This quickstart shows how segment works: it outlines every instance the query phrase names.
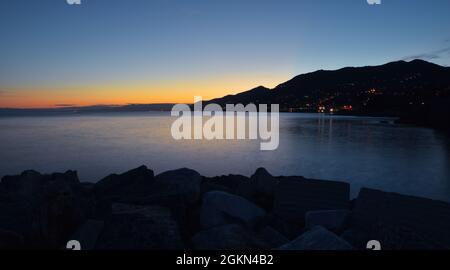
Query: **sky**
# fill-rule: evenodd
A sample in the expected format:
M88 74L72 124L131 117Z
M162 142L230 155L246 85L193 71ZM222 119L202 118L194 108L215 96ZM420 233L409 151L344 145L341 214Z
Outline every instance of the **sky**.
M130 0L81 0L81 5L70 5L64 0L0 0L0 107L27 108L54 107L71 105L80 106L100 104L159 103L192 103L195 95L208 99L236 93L262 85L272 88L296 75L320 69L335 69L347 66L377 65L392 61L419 58L446 66L450 65L450 0L382 0L381 5L369 5L366 0Z

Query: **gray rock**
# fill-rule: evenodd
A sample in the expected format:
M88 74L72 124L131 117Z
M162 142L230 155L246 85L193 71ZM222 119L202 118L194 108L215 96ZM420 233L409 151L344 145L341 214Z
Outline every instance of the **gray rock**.
M240 175L229 175L225 176L221 176L215 177L210 178L206 177L203 178L202 189L203 193L205 193L211 191L224 191L229 193L236 194L238 188L242 183L246 183L250 181L251 180L247 177Z
M91 250L95 249L96 243L98 238L104 227L104 223L103 221L95 220L87 220L76 232L69 240L76 240L80 242L82 251L83 250Z
M289 239L273 228L269 226L266 226L257 233L258 236L263 240L270 245L270 248L277 248L289 242Z
M365 235L365 239L380 241L382 246L383 250L426 249L450 249L450 204L445 202L416 197L384 192L377 190L362 188L356 200L350 220L350 228L360 235Z
M73 193L59 192L55 192L44 200L38 205L33 213L31 225L32 227L30 238L33 243L42 243L44 248L58 248L64 243L68 236L72 235L79 226L83 223L86 218L85 214L78 198Z
M152 191L152 187L154 183L154 173L145 166L141 166L141 167L134 169L119 175L113 174L106 177L95 184L94 189L98 197L110 200L116 202L125 202L129 203L134 201L143 196L147 195Z
M42 195L43 192L48 193L65 190L73 190L79 188L80 184L76 171L68 171L65 173L56 173L49 175L43 175L35 171L24 171L21 175L13 176L6 176L2 178L1 185L5 191L14 196L14 200L32 200L37 198Z
M193 170L187 169L178 169L180 170L169 171L156 176L155 183L155 189L149 197L149 201L153 200L157 202L159 198L160 200L178 202L191 204L196 202L200 199L201 189L202 176L197 172Z
M205 231L201 231L193 237L192 242L194 249L199 250L254 250L269 249L271 245L269 245L259 238L252 232L239 225L233 224L213 228Z
M287 221L299 224L304 224L305 215L307 211L324 210L349 209L350 203L349 199L350 193L350 187L349 183L331 181L313 180L308 180L301 177L289 177L287 178L281 178L280 183L276 186L273 209L272 213L277 216Z
M347 242L338 236L331 232L320 226L316 226L291 242L280 247L279 250L329 250L327 251L336 250L353 250L352 246Z
M157 206L144 206L121 204L113 204L112 215L110 219L106 221L104 229L97 242L96 249L105 250L161 250L172 250L183 249L184 245L181 239L178 225L174 219L169 209Z
M23 248L24 243L24 239L21 235L14 232L0 229L0 250L7 250L18 249Z
M349 210L324 210L320 211L311 211L307 212L305 216L306 228L310 229L316 226L321 226L331 231L340 232L344 229L347 224L351 211Z
M75 171L68 171L65 173L56 173L48 175L43 175L34 171L27 171L17 176L7 176L2 179L1 188L5 193L3 198L4 202L0 204L0 226L6 230L10 230L23 235L28 247L31 248L59 248L66 238L72 234L85 218L93 214L93 206L94 204L92 194L81 185Z
M270 174L267 170L263 168L259 168L251 177L249 181L242 181L236 190L236 194L245 198L253 202L267 210L271 209L273 205L273 199L276 185L278 184L278 180Z
M343 239L352 245L355 249L362 250L366 250L367 248L367 244L370 240L374 240L375 239L370 239L368 235L364 232L359 230L351 229L347 229L339 236Z
M255 184L257 192L264 195L271 197L274 195L275 189L278 183L278 180L271 175L265 168L258 168L256 172L251 176L250 180Z
M241 197L223 192L213 191L204 194L200 218L201 228L206 229L231 223L241 223L251 227L260 219L266 215L265 211L252 203Z
M32 206L30 202L20 201L13 201L9 202L4 202L0 203L0 226L3 230L10 231L17 233L24 236L29 236L31 230L32 210Z

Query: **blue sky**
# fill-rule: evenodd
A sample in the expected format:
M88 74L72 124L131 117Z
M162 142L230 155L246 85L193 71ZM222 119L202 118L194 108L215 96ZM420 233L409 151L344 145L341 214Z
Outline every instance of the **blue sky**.
M172 82L179 89L185 81L188 89L197 86L203 92L213 85L217 85L212 91L215 95L222 93L238 92L252 85L264 84L271 87L298 74L320 69L334 69L346 66L374 65L396 60L418 57L444 65L450 65L450 0L383 0L381 5L369 6L365 0L133 0L82 0L82 5L68 5L65 0L0 0L0 99L7 97L23 97L32 87L35 94L39 95L39 89L53 89L51 93L65 94L63 89L110 86L124 89L121 95L126 96L126 87L148 88L146 96L150 101L153 92L157 97L163 91L170 91ZM136 99L143 99L136 92Z

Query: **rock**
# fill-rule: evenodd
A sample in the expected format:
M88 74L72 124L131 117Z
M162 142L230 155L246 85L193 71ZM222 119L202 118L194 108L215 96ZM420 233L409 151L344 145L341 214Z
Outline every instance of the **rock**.
M60 247L64 240L73 233L76 228L83 222L85 218L93 214L93 205L95 204L91 193L82 186L75 171L68 171L65 173L56 173L49 175L43 175L34 171L27 171L18 176L7 176L2 179L1 186L6 195L7 202L0 203L0 226L8 230L11 230L24 236L26 243L29 248L50 248L52 249Z
M51 192L60 189L74 189L80 185L76 171L68 171L65 173L56 173L49 175L43 175L35 171L24 171L21 175L15 176L6 176L2 178L1 187L9 193L14 195L14 199L17 200L23 199L30 200L40 196L44 192Z
M376 190L363 188L356 199L350 220L350 228L354 231L361 235L366 235L365 239L380 241L382 246L383 250L400 249L450 249L450 204L445 202L438 201L393 193L389 193Z
M205 231L201 231L193 237L192 242L194 249L199 250L254 250L269 249L270 247L269 245L260 239L252 232L239 225L233 224L213 228Z
M209 178L207 177L203 177L202 186L202 193L205 193L211 191L222 191L233 194L236 194L238 187L243 183L249 182L250 179L247 177L239 175L230 175L226 176L222 176Z
M141 167L134 169L119 175L115 174L110 175L96 183L94 188L97 196L103 198L116 202L133 202L139 198L147 195L152 191L152 187L154 183L154 173L145 166L141 166Z
M104 223L103 221L95 220L87 220L76 232L69 240L77 240L81 245L81 249L84 250L91 250L95 249L96 243L98 238L104 227Z
M266 226L257 233L258 237L265 241L270 247L271 248L277 248L289 242L289 239L273 228L269 226Z
M257 192L264 195L268 196L273 197L275 190L276 185L277 187L278 181L278 180L271 175L266 169L262 168L258 168L256 172L252 175L250 180L255 184Z
M204 194L200 218L201 228L206 229L232 223L240 223L251 227L260 219L266 215L265 211L252 203L241 197L223 192L214 191Z
M303 224L297 223L292 223L285 220L279 217L273 215L269 213L267 219L267 225L273 228L289 239L293 239L299 236L304 231L304 227Z
M31 241L35 243L42 243L43 247L52 249L60 247L65 241L85 220L86 216L77 197L70 193L63 192L59 193L57 192L53 193L41 202L34 212L31 225L32 226Z
M340 232L344 229L347 224L351 211L349 210L324 210L320 211L310 211L306 213L305 220L307 229L310 229L316 226L321 226L331 231Z
M279 250L329 250L327 251L336 250L353 250L352 246L347 242L333 233L320 226L317 226L306 232L299 237L292 241L280 247Z
M273 200L275 189L279 181L269 173L264 168L260 168L251 176L250 181L242 181L237 189L236 194L245 198L253 202L267 210L271 209L273 205Z
M274 200L273 214L287 221L299 224L304 224L305 215L307 211L324 210L349 209L350 186L348 183L331 181L315 180L308 180L301 177L289 177L287 178L281 178L279 184L276 186Z
M347 229L339 236L343 239L352 245L355 249L360 250L366 250L367 248L367 243L371 240L367 234L361 231L352 229Z
M110 219L106 221L104 229L97 242L96 249L105 250L174 250L183 249L184 245L181 239L178 225L174 219L169 209L157 206L143 206L123 204L113 204L112 215Z
M11 250L23 248L24 242L23 236L20 235L14 232L0 229L0 250Z
M176 202L186 203L191 204L196 202L200 199L201 189L202 176L195 171L188 169L178 169L180 170L169 171L161 174L156 177L155 189L152 194L151 197L155 198L159 197L164 200L170 200Z
M0 227L5 230L14 232L24 236L24 237L29 236L31 230L32 210L32 206L29 202L19 201L14 201L10 202L4 202L0 203Z

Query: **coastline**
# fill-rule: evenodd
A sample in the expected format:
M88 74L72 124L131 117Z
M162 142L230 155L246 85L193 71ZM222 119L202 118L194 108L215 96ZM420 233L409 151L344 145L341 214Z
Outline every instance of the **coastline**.
M343 182L307 179L300 176L274 177L262 167L250 177L236 175L205 177L190 169L183 169L165 172L155 176L152 170L143 166L119 175L112 174L95 183L81 183L75 171L45 175L32 171L25 171L20 175L3 177L0 186L0 249L64 249L67 242L71 240L79 241L83 250L99 249L125 250L136 249L159 250L364 250L369 240L379 240L383 249L450 249L450 236L446 230L450 225L450 203L363 188L356 199L350 200L350 184Z

